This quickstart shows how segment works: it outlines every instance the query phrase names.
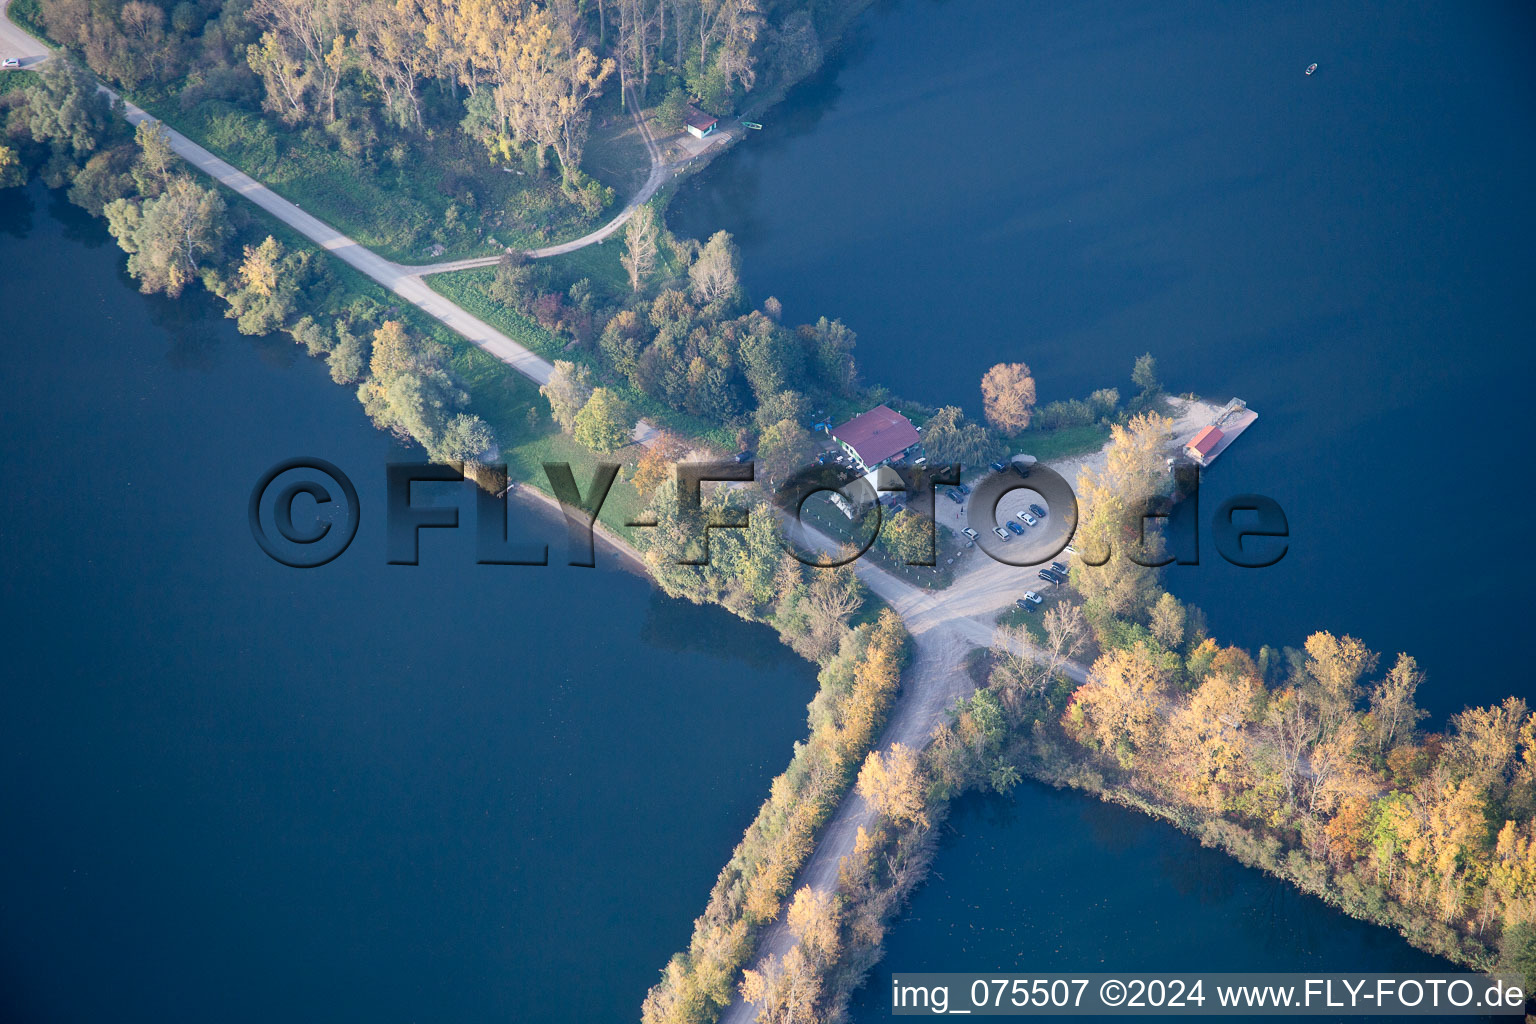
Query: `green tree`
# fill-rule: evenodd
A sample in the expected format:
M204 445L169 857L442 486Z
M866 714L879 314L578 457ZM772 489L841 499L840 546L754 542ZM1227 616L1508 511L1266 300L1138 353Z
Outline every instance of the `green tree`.
M4 145L0 145L0 188L7 188L25 185L27 178L27 171L15 149Z
M157 121L144 120L135 127L135 141L139 149L139 155L134 164L133 175L140 196L147 198L160 195L169 185L180 162L172 150L169 134L164 125Z
M677 131L681 129L686 115L688 101L686 93L680 88L672 88L657 107L655 118L659 126L668 131Z
M832 394L850 396L856 391L858 376L853 354L857 339L855 333L838 320L831 320L821 317L816 324L802 327L799 331L810 347L810 358L818 373L821 389Z
M477 415L459 413L450 420L436 449L432 454L435 459L446 462L485 464L495 457L497 447L494 435L490 427Z
M811 434L792 419L783 419L765 429L759 439L757 455L768 475L770 484L784 480L810 463L814 446Z
M336 326L337 341L328 358L328 363L331 377L337 384L350 384L361 380L367 370L370 354L367 336L363 334L354 334L345 324L338 322Z
M998 442L982 425L968 422L958 406L941 407L924 425L923 448L933 463L959 463L965 466L983 465L999 451Z
M632 442L635 420L632 412L617 393L606 387L599 387L592 391L591 395L576 417L573 432L576 440L593 451L607 454L615 451Z
M1132 373L1132 381L1140 389L1142 396L1152 396L1161 392L1162 386L1157 375L1156 361L1151 353L1146 353L1136 359Z
M592 373L588 366L565 360L556 360L549 381L540 387L540 392L550 404L552 418L563 431L570 433L574 431L578 416L593 394Z
M108 228L129 256L128 270L140 283L141 292L150 293L161 292L177 298L208 261L219 258L229 231L224 200L215 190L201 186L186 177L175 178L161 196L139 204L127 199L119 199L104 207Z
M18 113L19 119L34 140L51 146L52 156L43 168L43 181L50 187L60 187L72 180L78 168L102 143L113 135L115 124L109 102L98 90L91 76L66 56L60 55L47 62L25 90L26 104Z

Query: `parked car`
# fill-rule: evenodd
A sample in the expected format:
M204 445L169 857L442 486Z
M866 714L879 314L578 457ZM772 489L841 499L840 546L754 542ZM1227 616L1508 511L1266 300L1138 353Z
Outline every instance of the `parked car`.
M1033 612L1034 608L1032 604L1023 598L1016 599L1016 604L1026 612Z
M1018 515L1027 525L1032 527L1038 525L1038 520L1028 513L1022 512Z
M962 533L973 541L977 539L978 537L977 531L969 527L962 529Z
M1030 469L1022 464L1017 462L1012 462L1009 467L1021 478L1028 478L1030 474Z
M1064 576L1068 575L1070 569L1066 565L1058 561L1053 561L1050 568Z
M1022 536L1025 531L1018 523L1010 520L1006 525L1008 530L1014 533L1014 534Z
M1042 597L1034 591L1027 591L1024 596L1024 599L1033 604L1037 605L1042 603Z
M1036 516L1042 519L1047 516L1046 510L1036 504L1033 503L1028 506L1030 511Z
M990 463L990 468L996 472L1001 472L1005 471L1006 467L1003 463L994 461Z
M994 527L993 532L1003 540L1007 541L1011 540L1011 537L1007 531L1000 527Z
M971 488L962 482L956 485L956 489L963 495L969 495L971 492Z
M9 69L15 69L20 67L20 61L16 58L6 58L0 64L0 68Z
M957 491L949 490L945 492L948 498L957 504L964 505L964 497L960 495Z
M1038 578L1049 583L1055 583L1059 582L1058 578L1049 570L1042 570L1037 573Z

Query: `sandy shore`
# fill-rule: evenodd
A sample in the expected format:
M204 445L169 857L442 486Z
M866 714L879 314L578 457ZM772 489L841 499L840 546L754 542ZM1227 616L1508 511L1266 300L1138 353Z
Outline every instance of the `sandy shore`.
M1169 444L1170 454L1179 451L1204 427L1213 421L1224 405L1199 399L1169 398L1169 416L1174 420ZM1107 460L1104 448L1092 453L1072 458L1048 462L1049 466L1075 486L1081 472L1085 469L1102 470Z

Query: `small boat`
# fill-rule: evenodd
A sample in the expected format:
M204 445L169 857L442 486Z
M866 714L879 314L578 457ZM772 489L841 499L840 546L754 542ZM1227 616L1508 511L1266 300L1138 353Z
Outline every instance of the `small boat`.
M1310 76L1316 71L1318 67L1318 63L1313 63L1308 66L1305 72L1306 75Z
M759 123L750 121L743 120L739 122L743 127L754 130L763 130L763 125Z

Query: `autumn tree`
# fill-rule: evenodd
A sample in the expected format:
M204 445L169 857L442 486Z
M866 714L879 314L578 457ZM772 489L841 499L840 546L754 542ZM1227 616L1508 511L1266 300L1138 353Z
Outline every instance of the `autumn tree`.
M253 0L245 15L264 30L258 43L249 46L248 63L266 85L266 106L293 123L318 112L327 124L336 120L336 96L349 59L346 49L343 6L340 0Z
M1362 694L1360 678L1375 668L1380 656L1367 648L1363 642L1350 636L1337 637L1324 630L1309 636L1303 645L1307 656L1306 669L1314 684L1314 698L1323 713L1322 728L1329 733L1353 711Z
M685 438L668 430L659 430L638 460L632 480L634 487L647 502L662 483L675 479L677 465L688 453L690 446Z
M163 124L156 120L146 119L135 126L135 141L139 151L133 166L132 176L140 196L146 198L160 195L172 182L174 173L182 165L172 148L169 133Z
M823 660L836 649L845 631L847 620L863 606L864 590L850 564L835 567L815 569L813 578L802 601L808 620L808 635L805 641L805 653L814 660Z
M727 302L735 298L739 290L739 252L728 232L718 230L705 244L688 272L694 297L704 305Z
M1078 564L1071 581L1088 603L1112 615L1130 616L1141 611L1154 592L1155 571L1131 559L1130 553L1143 549L1150 555L1159 551L1155 536L1144 546L1142 513L1148 500L1162 493L1167 479L1165 448L1171 429L1171 421L1153 412L1134 417L1126 424L1113 426L1102 468L1084 468L1078 479L1077 494L1083 509L1077 544L1080 553L1073 556Z
M638 292L657 269L660 252L660 229L654 209L649 203L637 208L626 225L625 240L626 251L619 259L628 274L632 290Z
M1410 739L1418 724L1428 714L1414 704L1416 692L1424 677L1415 659L1401 652L1391 670L1371 690L1369 701L1369 719L1372 742L1376 751L1381 754L1401 740Z
M1188 702L1171 716L1166 736L1171 762L1178 768L1168 780L1184 799L1214 812L1226 811L1250 783L1251 744L1263 693L1256 679L1248 675L1213 674L1192 693Z
M797 891L788 911L787 920L790 930L797 936L801 947L812 962L823 966L835 963L840 952L841 938L840 909L833 893L804 886Z
M985 417L992 427L1006 434L1016 434L1028 428L1036 398L1036 386L1028 365L1020 363L997 363L982 377L981 388Z
M898 824L914 823L926 827L928 822L925 796L926 784L917 752L898 742L886 754L872 750L858 776L857 790L881 815Z
M1064 723L1070 733L1092 742L1126 768L1130 768L1142 752L1152 748L1161 731L1162 719L1159 708L1166 676L1161 662L1145 644L1139 642L1134 648L1110 651L1094 663L1086 683L1076 691L1064 716Z
M744 1000L759 1007L756 1017L757 1024L816 1024L821 1019L816 1007L822 993L821 975L814 967L800 945L795 945L781 959L771 954L754 969L745 969L740 991Z
M1163 592L1151 608L1149 627L1155 639L1166 649L1175 650L1182 644L1185 632L1186 614L1183 605L1171 593Z
M467 402L468 396L445 364L442 348L411 333L402 322L390 320L383 323L373 334L368 377L359 388L359 395L369 416L378 427L418 442L430 453L438 453L454 413Z

